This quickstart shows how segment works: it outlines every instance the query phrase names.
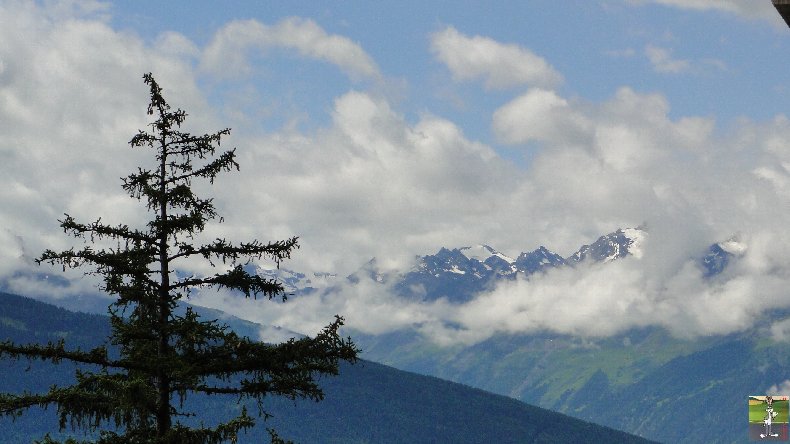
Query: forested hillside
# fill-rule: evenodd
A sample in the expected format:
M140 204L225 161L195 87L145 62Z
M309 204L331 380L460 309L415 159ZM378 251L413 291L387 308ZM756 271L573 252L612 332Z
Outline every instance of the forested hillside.
M272 398L262 407L274 416L246 435L241 442L260 442L262 436L268 437L264 427L274 427L282 437L304 443L409 443L432 442L474 443L583 442L650 442L641 438L533 406L502 396L435 378L402 371L367 361L361 361L354 365L343 365L340 376L321 379L327 399L319 403ZM28 341L43 342L65 338L68 344L84 347L95 345L110 331L104 316L75 313L23 297L0 292L0 338L23 342ZM53 384L63 384L73 380L74 367L68 364L54 365L1 360L0 365L0 391L42 390ZM33 410L14 421L7 417L0 419L0 442L29 442L58 427L53 410L44 412ZM200 415L186 420L197 423L203 415L211 418L234 416L241 407L235 400L213 396L188 399L189 408ZM249 406L253 414L257 407Z

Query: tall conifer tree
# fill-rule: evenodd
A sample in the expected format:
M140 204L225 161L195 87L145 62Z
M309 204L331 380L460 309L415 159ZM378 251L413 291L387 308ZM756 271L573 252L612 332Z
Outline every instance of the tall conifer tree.
M216 443L235 440L240 430L254 426L254 419L244 408L237 418L211 426L187 427L178 418L195 414L185 410L184 399L193 394L229 395L256 401L259 409L266 394L320 400L324 397L315 379L318 374L338 374L339 360L356 361L357 350L351 340L339 337L340 316L313 338L292 339L281 344L267 344L239 336L215 320L203 320L189 308L179 314L175 307L194 288L219 287L243 293L247 297L286 298L281 283L245 272L243 265L262 257L277 262L287 259L298 246L296 237L281 241L233 243L221 238L204 245L194 245L195 235L203 231L207 222L219 219L211 199L196 196L191 187L193 180L208 180L212 185L217 174L239 168L233 149L216 155L222 137L229 134L229 129L197 136L179 130L188 115L183 110L171 110L152 74L143 75L150 92L148 114L156 117L149 131L141 131L129 141L133 148L149 148L155 152L156 167L141 169L123 179L123 189L134 198L145 202L151 217L145 228L103 224L100 219L84 225L68 215L60 222L65 232L86 241L85 247L58 252L48 250L37 260L70 268L88 266L89 272L103 277L102 290L117 297L109 308L111 328L110 343L88 351L67 348L64 341L43 345L0 342L0 356L57 362L68 360L94 368L76 372L76 384L68 387L53 387L46 393L0 394L0 414L16 415L33 406L56 405L62 430L68 426L100 433L99 443ZM201 277L179 277L174 273L185 260L196 258L225 266L218 274ZM93 241L110 240L114 248L93 248ZM274 431L270 430L272 442L281 440ZM205 423L213 418L200 418Z

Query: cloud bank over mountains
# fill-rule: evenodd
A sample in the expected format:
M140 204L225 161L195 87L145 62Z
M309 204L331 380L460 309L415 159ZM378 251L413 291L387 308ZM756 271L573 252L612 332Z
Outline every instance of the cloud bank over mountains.
M150 161L146 153L129 149L125 142L146 124L146 92L140 75L152 70L171 104L189 111L188 128L204 132L235 125L214 101L212 88L233 88L233 75L255 76L253 57L267 57L271 49L290 52L348 75L348 86L326 110L330 122L314 130L237 131L226 142L238 148L242 172L222 177L209 189L227 222L209 227L205 237L272 240L298 235L302 244L288 268L348 274L375 255L383 268L407 268L414 255L483 242L512 255L547 244L564 256L603 233L647 223L650 233L645 255L581 273L560 270L532 280L506 283L464 305L397 300L385 287L361 283L331 297L309 297L259 309L225 295L205 296L208 305L242 311L259 320L310 333L337 312L345 315L351 326L373 334L411 327L445 342L474 342L493 334L548 330L577 335L606 336L633 326L662 325L680 335L719 334L750 327L766 310L790 306L790 212L790 122L784 114L760 122L745 118L723 127L711 116L676 116L667 98L659 92L641 92L638 84L624 85L606 100L592 101L563 91L563 73L532 49L445 27L426 37L426 49L452 81L475 84L508 96L490 115L491 141L473 140L457 122L425 110L415 118L401 111L398 102L358 79L384 80L388 75L358 42L326 31L312 19L290 18L269 25L255 20L232 22L220 27L203 46L174 31L148 40L132 32L114 29L104 9L38 6L29 2L5 2L0 11L0 91L0 276L10 290L25 294L78 294L91 288L87 279L66 288L31 279L27 273L43 271L29 261L46 248L65 249L73 244L56 226L64 211L82 221L144 223L139 203L122 194L119 177ZM715 282L708 282L688 263L709 245L737 234L749 248L739 264ZM520 151L530 155L526 166L515 165L502 154ZM736 12L742 3L726 2Z

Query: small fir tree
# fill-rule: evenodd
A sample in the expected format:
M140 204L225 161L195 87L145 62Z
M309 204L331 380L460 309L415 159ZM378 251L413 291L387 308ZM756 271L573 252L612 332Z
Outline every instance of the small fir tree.
M67 214L60 223L65 232L87 241L83 249L58 252L48 250L36 261L62 265L64 269L85 266L103 279L102 290L118 297L109 307L111 330L109 344L90 350L68 349L64 342L20 345L8 341L0 343L0 356L57 362L68 360L94 368L76 372L76 384L69 387L53 387L46 393L0 394L0 414L17 416L30 407L56 405L62 431L66 426L99 433L98 443L216 443L236 440L239 431L253 427L254 420L244 407L235 419L212 426L188 427L178 418L195 415L184 408L184 399L193 394L230 395L257 402L258 416L266 414L261 403L266 394L320 401L324 396L315 378L318 374L338 374L340 360L355 362L358 351L349 338L340 338L338 330L343 324L340 316L313 338L292 339L280 344L261 343L239 336L215 320L202 320L190 307L178 314L175 307L194 288L216 287L230 289L251 297L286 298L281 283L246 272L243 266L255 259L267 258L279 264L298 246L296 238L266 243L256 241L234 244L221 238L204 245L193 245L194 237L205 229L206 222L219 219L211 200L198 197L191 189L192 180L202 179L212 182L219 173L239 169L234 150L215 155L222 137L229 134L229 129L197 137L179 130L187 115L180 109L172 111L151 73L143 76L150 89L149 115L157 116L149 132L141 131L130 140L131 147L147 147L155 150L156 168L141 169L123 179L123 189L133 197L146 203L151 217L145 228L135 229L123 224L111 226L98 221L83 225ZM179 277L173 272L190 257L228 265L224 271L207 277ZM96 249L90 245L96 240L110 240L116 247ZM282 442L274 430L269 430L272 442ZM45 442L56 442L45 436Z

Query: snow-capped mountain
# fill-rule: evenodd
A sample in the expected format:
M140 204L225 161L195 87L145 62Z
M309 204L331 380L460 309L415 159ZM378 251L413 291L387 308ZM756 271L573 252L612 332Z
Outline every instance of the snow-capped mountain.
M558 254L553 252L542 246L537 249L528 253L521 253L515 261L516 270L527 275L539 272L544 272L551 268L567 265L567 261Z
M494 271L498 271L503 274L515 271L515 260L512 258L499 252L487 245L475 245L477 246L459 248L459 251L470 260L476 260L481 263L489 270Z
M642 258L648 233L644 227L620 229L600 237L594 242L583 246L566 258L543 246L532 251L519 254L515 259L485 244L450 249L442 248L434 254L416 256L414 265L407 271L382 271L374 258L346 278L351 285L364 279L385 285L390 285L399 296L411 299L430 300L445 298L453 302L461 303L472 299L476 294L491 288L502 279L529 278L536 274L546 273L555 268L578 266L583 263L607 263L629 257ZM264 277L279 279L284 285L286 292L297 295L331 287L341 282L334 274L324 273L304 274L285 269L274 270L257 268L255 272ZM746 246L734 238L713 245L700 257L699 264L705 277L710 278L722 272L728 264L744 254Z
M253 268L247 271L253 273L265 278L278 280L284 287L286 294L304 293L328 287L336 282L336 275L329 273L311 273L311 275L283 268L275 269L253 266Z
M514 273L513 260L485 245L450 250L446 248L440 249L436 254L419 257L416 264L412 269L398 277L395 289L398 294L405 297L424 299L437 299L443 297L452 297L454 301L464 301L470 299L475 294L483 290L495 276L504 276Z
M723 242L721 242L711 245L705 255L700 261L704 277L709 278L721 273L731 261L745 254L747 248L745 244L741 242L735 237Z
M597 241L590 245L584 245L566 260L570 263L578 263L588 260L592 260L598 262L607 262L630 255L637 257L642 257L642 244L646 236L645 230L641 228L630 228L626 229L619 229L614 232L600 237Z
M436 254L419 257L416 265L408 272L401 276L395 287L400 295L411 298L434 299L445 297L455 302L463 302L469 300L477 293L491 287L498 279L515 279L518 275L527 278L536 273L544 273L553 268L577 264L584 261L607 262L627 256L641 257L643 240L647 237L644 228L630 228L619 230L601 237L591 245L585 245L567 259L543 246L533 251L522 253L515 259L501 253L486 244L456 249L441 248Z

